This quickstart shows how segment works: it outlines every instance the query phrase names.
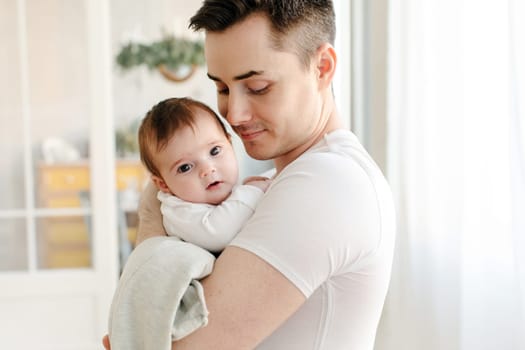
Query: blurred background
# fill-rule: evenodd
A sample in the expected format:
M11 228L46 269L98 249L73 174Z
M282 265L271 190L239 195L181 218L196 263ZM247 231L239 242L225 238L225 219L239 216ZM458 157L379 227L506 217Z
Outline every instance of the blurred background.
M460 350L525 349L525 91L525 11L523 0L336 0L338 69L333 88L341 114L382 168L392 186L398 210L398 236L391 286L378 332L376 350L456 349ZM0 0L0 173L0 339L2 348L65 350L100 349L100 338L106 333L109 305L123 264L135 244L137 200L148 176L138 160L136 130L144 114L158 101L173 96L191 96L215 107L215 86L207 79L202 54L202 36L187 30L188 20L198 8L202 0ZM272 164L251 160L234 138L243 177L266 170Z

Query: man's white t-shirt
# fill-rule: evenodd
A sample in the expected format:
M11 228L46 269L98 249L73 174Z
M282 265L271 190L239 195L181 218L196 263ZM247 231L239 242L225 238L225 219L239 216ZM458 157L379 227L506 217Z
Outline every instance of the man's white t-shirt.
M313 349L340 350L372 350L376 333L390 278L395 235L395 215L391 192L383 174L352 133L346 130L335 130L290 164L277 175L259 204L255 213L230 244L252 252L273 266L291 281L308 298L302 307L271 335L259 345L256 349L287 350L308 350Z

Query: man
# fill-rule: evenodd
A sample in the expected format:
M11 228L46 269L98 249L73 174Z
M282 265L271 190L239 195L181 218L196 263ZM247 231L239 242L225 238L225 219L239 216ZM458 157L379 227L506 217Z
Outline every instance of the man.
M191 21L191 28L206 31L205 47L208 75L216 84L219 110L242 140L248 154L257 159L273 159L277 171L272 184L251 219L216 261L212 274L202 281L209 314L209 324L172 345L174 349L320 349L371 350L389 282L394 243L394 211L389 187L380 171L354 136L344 128L334 102L331 86L338 58L332 45L335 34L333 2L289 0L275 1L206 0ZM146 191L141 208L140 240L163 233L158 205Z

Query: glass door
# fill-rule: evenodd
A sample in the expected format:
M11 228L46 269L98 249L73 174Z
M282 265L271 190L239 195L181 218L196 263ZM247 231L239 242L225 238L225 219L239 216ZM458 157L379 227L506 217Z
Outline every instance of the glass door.
M0 55L0 149L0 169L2 180L0 184L0 307L0 338L5 348L18 349L98 349L106 327L109 303L118 277L114 142L111 109L111 58L108 48L109 18L106 0L0 0L0 40L4 49Z

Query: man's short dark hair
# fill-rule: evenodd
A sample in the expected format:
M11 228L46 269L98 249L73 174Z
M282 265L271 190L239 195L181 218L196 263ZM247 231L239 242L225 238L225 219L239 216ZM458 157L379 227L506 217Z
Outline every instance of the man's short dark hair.
M205 0L199 10L190 20L190 28L196 31L203 30L207 32L221 32L242 21L252 14L259 14L265 16L271 24L272 40L275 49L282 51L291 51L296 53L303 64L307 66L318 48L324 43L334 44L335 34L335 17L332 0L307 1L303 0Z

